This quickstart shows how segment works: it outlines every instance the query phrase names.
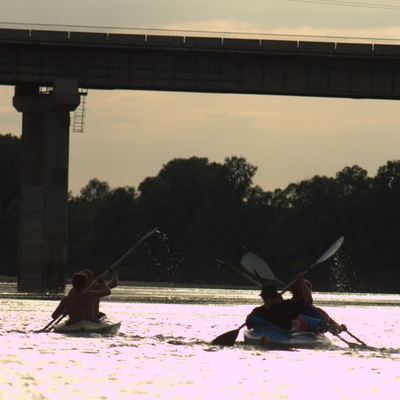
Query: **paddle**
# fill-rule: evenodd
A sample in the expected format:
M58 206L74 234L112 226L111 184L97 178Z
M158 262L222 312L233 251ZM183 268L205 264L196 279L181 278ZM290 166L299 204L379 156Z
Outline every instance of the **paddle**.
M343 331L345 332L350 335L350 336L356 340L362 345L366 347L370 347L367 344L358 338L350 332L347 329L347 328Z
M303 276L310 272L318 265L322 263L334 255L339 249L343 243L344 239L343 235L312 265L303 272ZM281 294L285 293L288 290L296 283L296 280L294 280L282 290Z
M119 259L102 274L103 279L110 273L112 269L120 265L134 252L141 246L151 237L158 231L158 228L154 228L154 229L150 231L145 235L131 248ZM51 321L43 328L35 332L37 333L41 332L50 331L54 325L61 321L67 314L63 314L56 318ZM91 284L86 290L88 290L96 284L97 280L94 280Z
M216 345L229 346L233 346L236 340L240 330L247 324L243 323L238 329L232 330L221 335L214 339L211 343Z
M286 285L275 276L273 272L266 262L261 258L261 257L250 251L244 255L241 260L241 265L249 272L259 276L263 279L269 281L274 282L278 286L283 287Z
M246 279L260 288L262 285L263 284L256 280L248 274L246 272L242 271L237 267L236 267L229 263L225 262L221 260L218 260L218 263L223 266L239 275L240 276Z
M350 348L354 348L358 346L358 344L350 342L340 336L339 333L333 333L333 332L331 333L343 342L347 344Z
M212 341L212 344L216 344L226 346L233 346L236 340L238 335L241 328L245 326L243 323L239 328L225 333L219 336ZM342 244L344 240L343 236L337 240L317 261L306 270L303 274L304 275L311 271L319 264L325 261L335 254ZM281 293L283 294L285 292L297 281L295 279L291 284L285 287Z
M51 329L53 325L55 325L61 321L66 315L67 314L63 314L49 322L46 326L39 330L33 331L36 333L44 332Z

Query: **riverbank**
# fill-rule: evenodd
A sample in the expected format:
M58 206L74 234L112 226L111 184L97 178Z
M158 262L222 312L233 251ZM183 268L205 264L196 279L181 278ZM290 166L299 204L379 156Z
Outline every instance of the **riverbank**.
M235 289L251 290L256 288L256 286L246 285L226 285L189 283L158 282L128 281L120 280L119 283L120 286L129 286L152 287L166 287L189 288L208 288L212 289L216 288ZM0 276L0 283L18 283L18 278L16 277ZM71 285L71 279L66 279L66 286Z

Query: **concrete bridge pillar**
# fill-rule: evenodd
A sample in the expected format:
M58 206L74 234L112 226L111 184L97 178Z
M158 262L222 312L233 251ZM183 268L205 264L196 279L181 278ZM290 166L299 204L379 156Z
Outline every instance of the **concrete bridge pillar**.
M22 167L19 232L18 277L18 290L23 291L56 291L65 287L65 280L67 245L67 216L70 112L76 109L80 101L77 81L60 79L54 82L53 90L46 94L40 93L38 85L16 85L13 103L16 110L23 113L22 134Z

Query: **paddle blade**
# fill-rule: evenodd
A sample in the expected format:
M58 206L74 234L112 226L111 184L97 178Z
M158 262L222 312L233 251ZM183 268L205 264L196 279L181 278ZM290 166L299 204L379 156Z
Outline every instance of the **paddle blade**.
M342 236L317 260L316 264L321 263L325 261L335 254L339 249L342 245L344 241L344 237Z
M233 346L238 336L239 332L241 328L239 328L225 333L221 335L214 339L211 343L215 345L229 346Z
M313 270L316 266L322 263L328 259L336 253L343 243L344 241L344 237L342 236L312 265L303 272L303 275L305 275L309 272ZM285 287L281 293L282 294L289 290L296 281L297 280L293 280L290 284Z
M241 265L249 272L253 274L255 270L261 278L274 281L275 277L272 271L268 265L263 259L253 252L249 251L242 257L241 261Z
M256 280L243 271L229 263L219 260L218 263L231 271L235 273L241 277L256 285L257 286L261 286L261 284Z
M241 264L246 270L252 274L259 275L263 280L270 281L274 282L277 286L282 287L286 285L275 277L274 273L268 265L263 259L253 252L250 251L244 255L241 260Z

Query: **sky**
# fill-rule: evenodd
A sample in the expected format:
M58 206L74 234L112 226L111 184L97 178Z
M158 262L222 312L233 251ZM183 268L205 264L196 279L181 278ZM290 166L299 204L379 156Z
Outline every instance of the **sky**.
M71 132L70 144L69 189L75 196L93 178L108 182L112 188L130 186L137 188L145 178L157 175L161 168L174 158L206 157L212 162L223 163L226 157L239 156L258 168L253 182L266 191L285 188L290 184L321 175L333 177L345 167L356 165L368 171L369 176L375 176L378 168L388 161L400 158L400 101L341 99L256 95L181 93L141 91L103 91L89 90L84 134ZM400 0L249 0L245 1L227 0L147 0L143 1L127 0L52 0L0 0L0 22L138 28L200 30L208 31L330 36L341 37L400 39ZM12 106L13 86L0 86L0 134L21 135L22 117Z

